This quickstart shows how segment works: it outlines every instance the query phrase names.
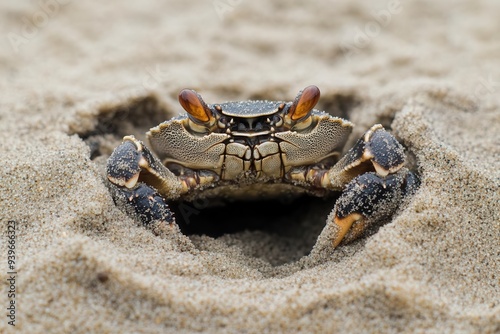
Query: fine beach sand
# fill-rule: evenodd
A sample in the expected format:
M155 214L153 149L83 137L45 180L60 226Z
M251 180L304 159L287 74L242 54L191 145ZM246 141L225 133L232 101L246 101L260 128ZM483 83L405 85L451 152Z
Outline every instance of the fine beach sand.
M500 333L500 26L498 1L418 1L410 2L372 1L202 1L80 2L54 1L4 2L1 6L0 87L0 137L1 141L0 190L2 232L0 276L2 283L0 333L272 333ZM127 133L143 139L145 130L178 113L177 92L186 87L197 89L208 103L250 99L292 100L299 90L313 83L322 93L318 108L348 118L356 125L348 146L373 124L381 123L406 146L410 166L419 173L422 183L416 194L403 203L394 217L375 234L334 250L321 232L332 204L315 201L299 206L276 207L277 214L267 218L260 204L233 210L219 207L204 224L237 224L242 215L265 223L261 228L231 231L216 238L200 234L204 227L186 225L199 233L187 236L174 229L155 234L136 223L112 202L104 177L106 159ZM16 327L7 324L7 221L16 221ZM189 219L203 219L203 210L189 207Z

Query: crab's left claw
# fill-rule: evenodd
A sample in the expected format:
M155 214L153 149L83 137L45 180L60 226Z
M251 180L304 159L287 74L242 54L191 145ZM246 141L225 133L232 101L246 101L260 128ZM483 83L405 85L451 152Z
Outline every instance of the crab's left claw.
M419 182L416 176L404 166L405 161L404 150L400 143L380 125L376 125L369 129L365 134L355 145L331 170L329 176L335 186L340 188L342 183L346 184L341 195L334 208L332 220L336 227L336 231L332 241L335 248L342 242L348 242L353 240L363 233L373 231L394 214L404 197L415 191L418 186Z
M334 247L338 246L342 241L347 242L354 240L362 233L373 231L379 227L380 223L392 216L405 196L414 191L418 187L418 182L414 174L405 168L386 177L382 177L373 172L366 173L357 177L350 182L337 202L334 211L333 223L338 227L333 240Z

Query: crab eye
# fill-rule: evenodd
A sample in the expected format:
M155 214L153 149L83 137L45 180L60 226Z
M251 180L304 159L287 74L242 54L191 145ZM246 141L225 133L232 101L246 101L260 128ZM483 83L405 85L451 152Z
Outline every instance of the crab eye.
M223 116L218 119L218 124L217 122L218 127L223 129L227 128L228 122L228 118Z
M309 114L317 103L320 97L320 92L318 87L311 85L302 90L297 96L291 106L288 112L288 115L292 121L298 121L304 118L309 115Z
M196 123L204 123L208 122L211 118L211 113L210 109L203 100L200 95L193 90L184 89L180 92L179 97L179 102L184 109L188 114L191 120Z
M274 115L272 119L272 124L277 127L279 127L283 125L283 121L282 117L278 115Z

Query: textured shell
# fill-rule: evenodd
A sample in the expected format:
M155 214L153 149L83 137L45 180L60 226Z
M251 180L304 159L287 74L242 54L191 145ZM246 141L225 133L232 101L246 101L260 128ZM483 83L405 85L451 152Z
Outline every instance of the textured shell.
M273 101L258 100L256 101L248 101L228 102L219 104L215 104L222 108L221 114L228 116L244 118L251 118L271 115L277 112L280 105L285 102Z

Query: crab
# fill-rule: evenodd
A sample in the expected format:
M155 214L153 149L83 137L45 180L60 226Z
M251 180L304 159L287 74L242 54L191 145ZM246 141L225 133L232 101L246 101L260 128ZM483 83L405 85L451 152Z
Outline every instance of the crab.
M314 108L320 97L320 90L315 86L308 86L299 92L293 102L258 100L206 104L196 90L184 89L179 93L179 101L186 113L151 128L147 134L150 149L141 141L132 136L125 136L122 143L113 152L107 162L107 176L115 201L122 201L131 213L146 226L155 223L177 224L168 203L201 199L230 203L234 201L250 201L258 199L292 198L302 195L323 197L336 192L341 194L332 204L333 210L326 223L336 231L331 238L333 247L349 242L389 220L406 197L417 189L419 180L405 165L406 157L403 146L379 124L373 125L342 157L342 151L354 125L350 122Z

